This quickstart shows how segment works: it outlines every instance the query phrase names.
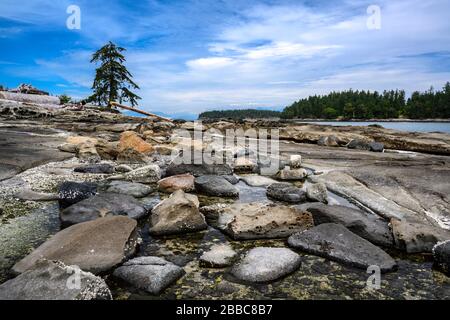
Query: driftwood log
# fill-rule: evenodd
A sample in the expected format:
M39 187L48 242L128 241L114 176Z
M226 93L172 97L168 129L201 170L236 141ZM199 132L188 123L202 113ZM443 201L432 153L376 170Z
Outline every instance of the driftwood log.
M110 102L110 105L113 106L123 109L131 111L144 115L151 117L154 117L161 120L169 122L173 122L173 120L163 117L159 116L155 114L144 111L133 107L122 105L118 103L114 102Z

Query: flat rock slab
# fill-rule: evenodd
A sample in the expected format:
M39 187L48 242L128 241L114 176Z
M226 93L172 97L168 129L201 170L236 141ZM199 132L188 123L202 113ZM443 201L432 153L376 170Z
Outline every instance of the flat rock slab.
M137 183L141 183L148 184L155 183L161 179L161 170L159 166L155 164L151 164L122 174L112 176L107 179L112 180L122 180L129 181Z
M112 182L111 182L107 190L108 193L117 193L131 196L137 198L142 198L150 194L153 190L152 188L148 186L143 184L130 182L126 181L114 181Z
M388 224L389 223L376 215L367 213L361 210L339 205L326 205L321 203L304 204L300 208L311 213L314 220L314 224L318 225L326 223L333 223L340 224L346 227L347 229L361 237L375 244L387 247L393 247L394 243L393 236Z
M115 215L127 216L133 219L139 219L145 216L148 212L144 206L137 200L131 196L117 193L102 193L81 201L61 211L60 215L61 221L63 226L68 226L79 223L94 220L103 217Z
M42 193L34 191L30 189L24 189L15 194L15 197L21 200L26 201L54 201L59 199L59 196L56 194L46 193Z
M210 175L206 175L195 178L194 184L197 191L203 194L211 196L224 197L239 197L239 190L228 181L221 176Z
M216 268L221 268L225 267L230 266L235 258L236 258L237 254L230 245L224 244L220 244L216 245L213 245L208 251L204 252L200 258L200 265L205 267Z
M350 265L359 268L366 269L370 266L378 266L381 272L389 272L397 269L397 263L385 252L368 241L353 233L343 226L338 224L330 223L326 223L305 231L297 233L288 238L288 242L291 247L316 255Z
M231 272L233 276L243 281L249 282L262 283L276 280L293 272L299 268L301 264L301 260L299 255L291 250L286 248L277 248L259 247L250 250L240 262L232 268Z
M40 259L57 260L62 262L67 265L75 265L85 271L97 274L108 270L119 264L125 259L134 253L137 243L136 236L136 229L137 223L135 220L121 216L107 217L88 222L78 224L63 230L56 234L36 249L30 254L18 262L13 267L13 271L17 273L22 273L34 267Z
M83 271L76 267L67 266L60 262L56 261L41 260L33 268L10 280L0 285L0 300L111 300L112 298L110 290L103 279L90 273ZM79 284L71 280L75 275L79 275L80 279Z
M409 253L431 253L432 249L438 242L450 240L450 231L422 223L403 220L391 219L391 225L394 237L396 247Z
M225 164L214 164L210 165L206 164L170 164L166 170L166 176L170 176L184 174L189 173L197 177L205 175L229 175L233 174L233 169L229 165Z
M307 201L307 195L305 191L289 183L277 183L268 185L266 193L268 197L276 200L291 203L301 203Z
M277 181L268 177L266 177L258 175L247 175L245 176L240 176L240 180L244 181L247 185L254 187L266 187L274 183L277 183Z
M292 234L313 227L313 220L311 214L292 207L265 202L256 202L252 203L238 203L230 205L223 205L219 204L201 208L209 223L221 230L236 240L262 239L281 238L287 238Z
M112 165L108 164L92 164L86 166L78 167L74 168L74 172L80 173L99 174L110 174L114 173L114 168Z
M126 262L120 267L115 270L113 274L116 277L130 284L134 287L155 295L159 294L166 288L183 276L185 272L182 268L159 257L147 256L149 257L139 257Z

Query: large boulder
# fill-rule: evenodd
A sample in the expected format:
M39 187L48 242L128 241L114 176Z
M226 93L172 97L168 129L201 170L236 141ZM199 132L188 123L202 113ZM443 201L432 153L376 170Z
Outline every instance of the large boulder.
M132 196L136 198L142 198L150 194L153 190L152 188L146 185L138 183L134 183L126 181L112 181L109 186L107 190L108 193L117 193Z
M243 281L249 282L262 283L276 280L293 272L299 268L301 264L301 260L299 255L291 250L286 248L279 248L257 247L258 248L251 249L239 263L232 268L231 273L237 278Z
M224 178L220 176L208 175L196 177L194 183L197 191L203 194L211 196L224 197L239 197L239 190Z
M396 247L409 253L431 253L433 248L438 242L450 240L450 231L449 231L423 223L404 220L391 219L391 225Z
M289 183L275 183L268 186L266 192L267 196L270 198L281 201L292 203L301 203L307 201L307 196L305 191L297 187L296 187Z
M435 264L439 269L446 273L450 275L450 240L446 240L448 241L441 242L435 245L433 248L432 252Z
M226 233L236 240L258 239L279 238L285 238L296 232L302 231L313 226L313 220L310 213L304 212L292 207L264 202L256 202L252 203L239 203L228 205L218 204L206 207L202 207L202 211L205 215L209 223Z
M197 177L205 175L229 175L233 174L233 169L229 165L225 164L179 164L171 163L166 170L166 176L170 176L184 174L189 173Z
M207 251L203 253L199 260L201 266L212 268L223 268L231 265L234 259L236 258L237 254L230 245L226 244L217 244L219 245L214 245Z
M387 222L374 214L370 214L358 209L337 205L327 205L320 203L301 205L301 209L305 210L311 213L314 220L314 224L318 225L326 223L334 223L343 225L352 232L365 239L375 244L387 247L393 247L394 243L392 233Z
M277 183L277 181L268 177L263 176L259 175L247 175L239 177L241 178L239 179L243 181L248 185L254 187L266 187L274 183Z
M114 271L113 275L116 277L138 289L143 290L154 295L160 294L163 290L183 276L185 273L183 269L161 258L152 256L145 257L139 257L128 261Z
M288 167L285 167L285 168L279 171L277 175L277 177L281 180L302 180L307 177L308 174L306 170L301 168L297 169L292 169Z
M67 265L75 265L87 272L91 272L97 274L109 270L122 262L134 254L137 243L137 223L135 220L121 216L107 217L75 225L61 231L56 234L36 249L30 254L18 262L13 267L13 271L17 273L22 273L34 267L40 259L57 260L62 262Z
M154 235L165 235L182 233L199 231L207 228L204 216L199 211L199 205L198 198L194 195L187 194L180 190L176 190L169 198L162 201L152 209L152 213L150 221L150 233Z
M155 164L151 164L122 174L112 176L107 179L112 180L122 180L129 181L137 183L141 183L148 184L155 183L161 179L161 170L159 166Z
M381 272L389 272L397 269L397 263L388 254L368 241L353 233L343 226L338 224L330 223L326 223L305 231L294 234L288 238L288 244L292 247L316 255L356 267L366 269L370 266L374 265L379 267Z
M195 189L194 184L194 176L190 174L184 174L178 175L168 177L158 181L158 189L161 191L170 193L174 192L178 190L182 190L185 192L190 192Z
M383 152L384 150L384 144L382 143L376 142L372 142L370 143L369 144L369 150L373 152Z
M138 163L143 162L147 162L147 156L154 151L153 146L141 138L136 132L132 131L126 131L121 134L120 139L118 146L118 151L117 160L120 162L134 162Z
M51 261L43 259L37 262L33 268L6 282L0 285L0 300L111 300L112 298L110 290L103 279L91 273L85 272L75 266L67 266L58 261Z
M74 172L79 173L100 174L110 174L114 173L114 168L112 165L103 163L105 164L93 164L74 168Z
M97 219L102 217L115 215L128 216L129 218L138 219L146 215L148 212L141 203L131 196L115 193L102 193L81 201L61 211L60 216L61 222L64 227L79 223Z
M64 209L68 207L85 199L89 198L93 196L97 193L97 185L94 183L86 182L80 183L67 181L60 184L58 188L59 204L61 209Z
M311 184L307 185L306 190L306 194L308 199L312 201L322 202L323 203L327 204L328 202L328 197L327 188L325 184L323 183L314 183L316 184Z
M370 150L370 142L364 140L358 139L353 139L348 143L347 148L351 149L364 150Z

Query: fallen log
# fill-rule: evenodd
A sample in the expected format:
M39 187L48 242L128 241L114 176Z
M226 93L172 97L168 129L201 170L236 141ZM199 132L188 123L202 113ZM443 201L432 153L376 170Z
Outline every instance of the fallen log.
M133 107L122 105L116 102L110 102L110 105L113 106L123 109L135 112L141 114L151 117L155 117L156 118L164 121L173 122L173 120L163 117L159 116L155 114L144 111Z

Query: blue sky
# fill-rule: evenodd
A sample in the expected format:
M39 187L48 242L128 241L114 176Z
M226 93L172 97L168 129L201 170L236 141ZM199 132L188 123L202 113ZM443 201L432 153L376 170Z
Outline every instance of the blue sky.
M160 111L168 114L197 113L205 110L238 108L281 108L300 98L348 88L378 90L402 88L409 93L415 90L427 90L431 85L438 88L450 79L450 1L442 0L301 1L243 0L96 1L92 0L21 0L19 5L16 0L0 0L0 84L14 87L23 81L57 94L65 93L78 98L89 96L95 68L89 61L91 53L110 40L127 48L127 65L142 89L138 92L142 97L141 107L147 110ZM66 26L68 5L78 5L81 10L81 30L69 30ZM381 8L381 30L367 29L367 7L374 4Z

